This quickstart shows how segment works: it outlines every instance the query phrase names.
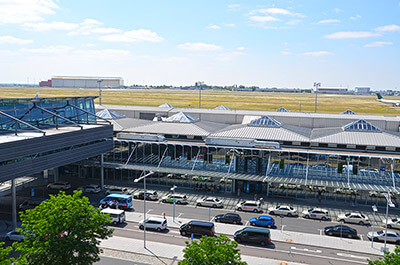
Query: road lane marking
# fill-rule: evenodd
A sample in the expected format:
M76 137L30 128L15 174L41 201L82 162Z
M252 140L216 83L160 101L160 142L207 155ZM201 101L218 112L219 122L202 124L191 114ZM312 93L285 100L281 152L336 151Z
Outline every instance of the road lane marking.
M311 250L306 248L302 249L301 248L291 247L291 249L310 252L318 253L322 253L322 251L317 249L318 250Z
M179 213L179 215L175 218L179 218L183 215L185 214L183 213Z
M148 214L154 209L150 209L145 213Z
M350 254L344 253L337 253L338 256L347 257L359 259L363 259L364 260L368 259L368 257L362 256L358 256Z
M246 227L248 225L249 221L247 221L245 225Z

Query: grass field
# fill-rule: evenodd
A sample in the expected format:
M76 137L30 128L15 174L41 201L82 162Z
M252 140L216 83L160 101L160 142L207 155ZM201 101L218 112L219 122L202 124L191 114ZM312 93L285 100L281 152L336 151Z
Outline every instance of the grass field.
M206 90L202 92L201 108L214 108L219 105L224 105L230 109L261 110L273 111L282 107L294 112L314 112L315 94L310 94L248 92L211 91ZM109 90L102 90L102 104L123 105L152 106L158 106L164 103L169 103L175 107L186 108L198 108L199 95L198 91L179 90ZM390 105L381 103L376 100L376 96L372 95L333 95L319 94L317 112L338 113L350 109L359 114L379 114L391 116L395 116L400 115L400 108L395 108ZM38 91L41 97L88 96L98 96L98 89L64 89L29 87L0 87L0 98L33 98ZM387 97L394 99L400 99L395 97ZM98 99L94 101L98 103Z

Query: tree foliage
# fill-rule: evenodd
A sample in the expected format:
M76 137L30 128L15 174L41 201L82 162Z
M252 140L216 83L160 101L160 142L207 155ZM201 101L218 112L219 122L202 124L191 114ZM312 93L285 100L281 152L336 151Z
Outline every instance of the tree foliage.
M400 264L400 246L396 244L394 252L386 252L385 250L385 254L384 257L381 257L374 261L369 260L369 265L396 265Z
M55 264L65 264L84 265L91 264L99 260L100 248L99 250L100 239L105 239L112 235L112 229L108 228L107 224L111 222L109 216L102 215L99 209L95 209L90 203L87 197L81 197L82 191L74 191L74 195L66 195L63 191L56 195L50 195L50 199L42 203L34 209L21 213L22 228L23 232L26 236L23 242L14 243L16 251L21 251L21 255L18 259L18 263L27 263L32 265Z
M241 260L241 255L239 251L237 242L231 241L228 237L224 235L220 235L219 237L202 237L200 241L194 240L196 241L190 242L186 241L186 248L182 251L186 254L184 254L184 259L177 264L181 265L209 265L213 264L240 265L246 265L247 263Z
M12 250L12 247L9 246L5 248L3 248L3 245L6 243L4 242L0 242L0 264L3 265L9 265L13 264L14 260L14 258L10 258L9 255Z

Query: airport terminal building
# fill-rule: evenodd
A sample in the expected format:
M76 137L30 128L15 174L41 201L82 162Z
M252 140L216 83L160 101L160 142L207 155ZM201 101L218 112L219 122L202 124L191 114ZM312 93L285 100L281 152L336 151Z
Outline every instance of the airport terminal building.
M215 109L179 109L167 104L157 107L119 106L98 106L99 114L114 124L114 149L104 155L105 180L111 182L132 182L145 170L150 170L156 173L147 182L156 185L176 185L182 187L207 190L211 188L225 193L236 193L238 189L246 193L265 193L269 196L307 196L310 192L323 191L325 196L335 198L355 195L357 199L377 197L384 191L399 192L400 178L400 118L374 115L358 115L350 110L337 114L309 113L296 113L281 109L277 111L258 111L232 110L222 107ZM102 165L98 157L70 165L70 171L81 177L97 179Z

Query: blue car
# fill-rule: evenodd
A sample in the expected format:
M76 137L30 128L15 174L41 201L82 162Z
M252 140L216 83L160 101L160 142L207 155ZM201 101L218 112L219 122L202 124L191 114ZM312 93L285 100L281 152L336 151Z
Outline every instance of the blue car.
M272 217L268 216L263 216L263 215L261 216L252 218L251 220L250 218L250 225L255 226L267 227L271 227L275 226L275 221Z

